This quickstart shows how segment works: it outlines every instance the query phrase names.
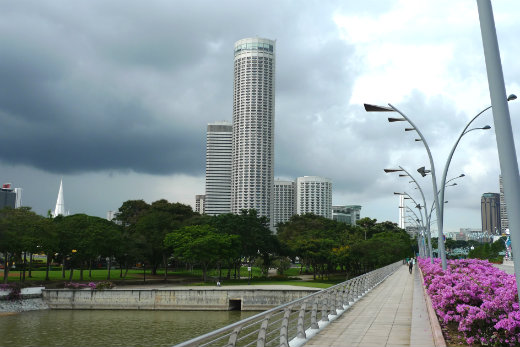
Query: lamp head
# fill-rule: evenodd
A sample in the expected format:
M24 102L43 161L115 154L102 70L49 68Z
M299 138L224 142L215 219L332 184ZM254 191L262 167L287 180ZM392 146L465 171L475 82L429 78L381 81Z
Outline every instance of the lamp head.
M491 126L489 125L487 125L481 128L482 130L486 130L491 129Z
M374 105L365 103L364 106L366 112L395 112L395 110L389 107L383 106Z
M385 174L386 173L389 173L403 171L403 169L384 169Z
M426 170L424 166L422 168L421 166L418 170L417 168L417 172L419 172L423 178L424 177L429 173L430 173L430 170Z
M389 122L393 122L406 121L406 119L404 118L395 118L389 117L388 120Z
M516 98L518 97L514 94L510 94L507 99L507 101L510 101L518 99Z

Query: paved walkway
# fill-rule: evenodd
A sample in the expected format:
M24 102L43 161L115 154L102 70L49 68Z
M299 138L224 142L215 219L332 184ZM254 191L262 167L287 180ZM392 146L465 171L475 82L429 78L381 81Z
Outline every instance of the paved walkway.
M336 347L359 346L435 346L424 296L418 271L415 267L411 276L408 271L408 267L403 265L391 276L356 303L340 317L334 321L305 345L307 347L313 347L332 346Z

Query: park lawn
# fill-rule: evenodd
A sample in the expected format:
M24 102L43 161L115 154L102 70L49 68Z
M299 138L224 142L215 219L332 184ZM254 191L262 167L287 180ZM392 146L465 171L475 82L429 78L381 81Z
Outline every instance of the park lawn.
M111 276L110 280L116 281L127 280L139 280L143 279L143 269L129 269L125 279L120 277L120 268L113 268L111 271ZM197 279L202 278L202 269L195 269L191 271L185 270L178 270L168 269L168 278L179 277L185 277ZM108 269L92 269L92 277L88 276L88 269L83 271L83 282L96 281L103 281L107 280ZM70 270L65 270L65 276L63 279L61 270L50 270L49 275L50 281L60 281L69 282ZM26 282L45 282L45 270L40 269L36 270L32 270L32 277L28 278L28 271L26 271ZM164 269L158 269L157 274L152 277L151 273L151 269L146 269L146 275L147 279L158 278L162 279L164 275ZM14 282L19 281L20 275L20 271L12 269L9 273L9 282ZM80 269L74 269L72 282L78 282L80 277ZM207 272L207 276L213 278L218 278L219 272L214 269ZM242 267L238 276L246 278L248 274L247 267ZM260 268L253 267L252 272L254 277L261 277L261 272ZM227 269L222 269L222 275L224 278L227 274ZM0 274L0 281L3 281L3 270ZM233 277L234 273L232 270L231 274ZM125 270L122 271L124 276Z
M108 269L97 269L92 271L92 276L90 279L88 270L83 270L83 281L103 281L107 280ZM69 282L70 270L65 271L65 278L62 278L62 270L51 270L49 274L50 281L62 281ZM29 272L27 270L25 280L26 282L30 281L45 282L45 271L37 270L38 271L32 270L32 277L28 277ZM142 270L129 270L125 280L142 279ZM12 282L19 281L20 275L20 271L15 271L11 270L9 273L9 281ZM120 273L120 269L111 269L111 280L124 280L119 277ZM79 281L80 275L80 270L75 269L73 275L73 281ZM0 275L0 279L3 280L3 271Z

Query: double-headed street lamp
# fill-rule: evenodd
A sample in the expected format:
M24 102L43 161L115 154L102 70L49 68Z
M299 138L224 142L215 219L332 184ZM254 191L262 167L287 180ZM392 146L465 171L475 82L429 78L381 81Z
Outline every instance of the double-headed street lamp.
M403 167L399 166L399 169L384 169L385 174L386 173L399 172L404 172L407 174L404 176L410 177L420 191L423 201L423 206L427 206L426 204L426 200L422 189L418 183L412 175L406 170ZM428 240L429 255L431 259L432 264L433 262L433 250L431 240L431 233L428 220L426 220L426 232ZM426 216L427 211L425 209L425 218L427 218L427 214ZM411 196L407 194L409 197Z
M434 194L434 200L436 208L438 212L437 224L438 230L438 246L443 270L447 269L446 254L444 243L443 224L443 208L439 201L443 202L444 196L444 187L446 183L446 175L454 152L462 136L473 130L486 130L491 128L488 126L466 130L469 126L477 117L490 108L489 106L476 115L466 126L454 145L444 168L443 177L441 184L441 194ZM389 122L407 121L411 126L411 128L406 128L405 131L416 131L420 138L415 140L422 142L427 152L431 167L429 171L422 167L422 171L419 171L423 177L428 173L431 173L432 180L433 192L438 192L436 173L434 162L430 149L426 140L417 126L413 122L413 121L397 108L391 104L388 104L390 107L364 104L365 110L368 112L397 112L404 118L396 118L388 117ZM513 94L508 97L508 101L516 99L516 96Z
M418 241L418 245L420 250L422 250L424 242L424 234L426 231L426 229L424 221L423 214L421 210L422 206L415 201L410 195L405 192L402 193L394 192L394 195L401 195L405 196L405 199L409 199L412 200L415 205L415 207L419 210L420 218L417 215L412 209L407 206L400 206L400 208L405 208L412 213L413 213L416 218L417 223L421 222L420 223L420 227L421 226L418 230L422 230L422 234L421 232L420 236L423 237L422 243L419 237ZM431 247L429 247L429 251L428 253L425 249L421 252L421 256L425 257L426 256L432 257ZM426 210L425 212L425 218L426 216Z

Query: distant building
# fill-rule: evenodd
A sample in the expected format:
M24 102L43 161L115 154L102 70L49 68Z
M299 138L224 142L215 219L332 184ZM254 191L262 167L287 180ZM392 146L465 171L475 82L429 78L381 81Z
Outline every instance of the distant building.
M406 231L409 236L413 238L417 236L422 229L417 226L408 225L403 229Z
M22 193L23 189L21 188L14 188L14 190L16 194L16 199L15 208L18 208L22 206Z
M17 199L17 195L14 188L12 188L10 183L4 183L0 189L0 209L2 209L6 207L16 208Z
M274 180L274 195L273 222L275 227L279 223L287 222L292 216L296 214L296 204L295 181L279 180Z
M500 196L500 210L501 230L501 234L505 234L507 229L509 229L509 224L507 210L507 206L505 200L504 194L503 183L502 175L499 176Z
M108 221L112 221L115 217L116 212L114 211L108 211L107 214L107 219Z
M206 195L196 195L195 198L195 212L197 212L201 214L205 214L205 207Z
M204 206L200 206L201 211L209 215L217 215L231 212L231 182L232 160L232 127L231 123L225 122L208 123L207 129L206 152L206 178Z
M332 181L326 178L315 176L305 176L296 178L296 213L300 215L308 213L312 213L327 218L332 219Z
M496 193L483 193L481 200L481 208L482 228L482 232L486 232L490 234L499 234L501 230L500 205L500 194Z
M332 206L332 219L341 222L352 225L356 225L357 222L360 218L361 205L346 205L344 206Z

